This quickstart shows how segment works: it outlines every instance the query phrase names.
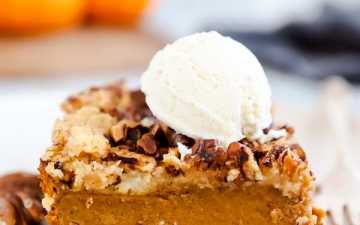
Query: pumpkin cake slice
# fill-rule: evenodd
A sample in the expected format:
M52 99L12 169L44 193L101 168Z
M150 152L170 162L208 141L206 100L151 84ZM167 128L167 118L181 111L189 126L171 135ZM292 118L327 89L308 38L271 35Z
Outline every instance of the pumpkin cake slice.
M223 147L218 146L215 140L195 140L178 133L154 118L145 103L143 94L139 91L128 91L119 84L106 87L90 89L76 96L71 97L62 105L66 116L56 122L53 135L54 144L41 159L40 170L43 190L45 194L43 204L48 211L48 222L53 225L86 224L98 225L117 224L121 225L144 224L148 225L171 224L185 225L210 224L246 224L261 225L268 224L287 225L294 224L303 225L320 224L321 211L312 207L311 196L314 179L308 165L305 154L301 147L292 141L293 129L286 127L274 127L273 130L285 132L286 136L261 143L244 138L238 142L231 143L225 151Z
M155 55L141 82L142 91L128 89L121 83L87 90L69 98L62 105L65 115L55 123L53 134L53 144L42 157L40 165L41 183L44 194L43 205L48 212L47 219L51 225L230 225L322 225L323 212L313 207L311 197L314 179L303 149L294 141L292 127L272 125L271 116L271 93L264 72L255 57L241 44L213 32L189 36L166 47Z

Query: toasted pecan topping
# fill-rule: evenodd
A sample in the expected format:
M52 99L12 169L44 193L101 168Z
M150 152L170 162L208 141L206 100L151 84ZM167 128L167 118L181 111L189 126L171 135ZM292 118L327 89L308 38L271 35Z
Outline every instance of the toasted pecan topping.
M156 121L154 125L151 127L150 132L158 142L159 146L162 147L175 147L176 145L175 139L174 139L176 134L175 131L174 131L159 121Z
M141 137L141 131L139 129L133 128L129 128L128 131L127 139L128 141L136 143Z
M141 147L145 152L146 154L150 155L154 155L156 153L157 149L157 145L153 135L150 133L146 133L148 134L144 134L137 142L137 145Z
M181 134L175 133L173 136L172 142L174 145L175 147L175 144L180 143L188 147L190 147L194 145L195 143L193 139Z
M143 93L142 92L138 90L139 91L134 91L130 92L130 96L131 100L130 106L128 110L128 111L131 115L134 120L138 121L145 117L152 117L152 114L145 101L145 97Z
M200 166L203 168L218 168L224 166L225 163L227 159L227 154L225 150L221 147L217 146L216 141L214 140L203 140L197 139L195 143L192 148L192 153L195 157L194 161L196 165Z
M259 164L265 166L263 167L271 168L273 165L273 160L271 156L271 154L267 154L259 160Z
M110 131L110 135L115 142L118 142L127 138L128 134L128 129L133 129L139 127L140 125L139 123L131 120L130 120L125 119L120 121L112 127L111 127Z
M195 154L203 152L205 150L212 149L216 148L216 141L214 140L209 140L197 139L195 142L195 143L192 148L192 153Z
M244 145L237 142L234 142L229 145L227 153L228 153L228 157L236 162L237 165L241 165L249 159L249 157L247 151L244 150L249 148L248 147Z
M4 176L0 178L0 220L4 221L7 225L15 225L19 224L23 225L34 224L40 224L44 216L45 212L41 204L41 198L42 196L39 185L39 181L37 177L33 175L22 173L15 173Z
M160 123L156 123L151 127L150 132L153 136L156 136L160 135L161 131L162 132L161 128Z
M242 144L241 144L237 142L235 142L231 143L228 147L227 152L229 158L231 158L235 159L238 153L242 147Z
M307 167L305 154L301 147L288 141L294 129L285 126L277 127L272 126L264 130L264 134L275 130L284 129L288 132L283 138L268 140L263 142L246 138L230 144L227 149L223 149L216 140L193 139L177 132L154 117L145 102L145 97L141 91L129 91L118 85L111 85L106 87L94 88L71 98L65 103L66 120L60 120L55 135L54 147L48 150L53 154L47 154L46 161L47 165L53 165L53 169L64 175L58 176L54 173L45 172L53 178L59 180L68 188L91 187L90 183L82 180L91 178L94 183L99 183L97 187L108 187L113 186L126 187L127 178L131 180L132 176L145 176L144 180L148 182L148 176L155 177L164 171L173 176L178 176L183 173L185 178L193 170L206 170L211 174L216 174L216 179L221 182L233 182L240 185L245 181L261 181L264 177L264 183L281 182L280 186L284 183L284 192L289 193L286 189L304 188L298 185L285 185L291 178L291 182L302 179L312 174L300 170ZM281 181L273 180L273 174L281 174ZM300 193L300 189L292 192ZM72 161L77 161L76 166ZM103 154L98 154L101 150ZM69 166L72 162L74 166ZM110 178L111 182L107 182Z
M127 127L125 123L123 122L119 122L111 128L110 133L111 136L115 142L117 142L124 139L127 135Z

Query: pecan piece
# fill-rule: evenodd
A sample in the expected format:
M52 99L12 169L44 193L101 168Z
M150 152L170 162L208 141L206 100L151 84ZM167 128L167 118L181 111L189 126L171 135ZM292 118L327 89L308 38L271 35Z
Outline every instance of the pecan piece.
M248 162L249 157L248 152L247 154L246 150L248 147L242 144L237 142L234 142L230 144L227 151L228 157L230 159L235 161L238 166L242 166L247 160Z
M161 127L159 123L156 123L151 127L150 132L153 136L157 136L160 131L161 131Z
M40 224L44 216L45 212L41 204L41 193L38 178L35 176L23 173L15 173L4 176L0 178L0 221L2 221L9 225L15 225L19 224L23 225L32 224Z
M125 138L126 138L127 134L127 127L125 123L124 122L120 122L110 128L110 134L114 141L117 142Z
M175 147L177 144L178 143L180 143L188 147L192 146L193 144L194 146L195 141L193 139L181 134L174 134L172 138L174 139L172 139L172 143Z
M144 134L137 142L137 145L142 148L145 152L146 154L153 155L156 153L157 149L157 145L153 135L150 133L146 133L148 134Z
M210 149L214 150L216 147L216 141L212 139L206 140L201 139L197 139L195 142L195 143L192 148L192 153L194 154L202 152L205 150L209 150Z
M122 120L112 127L111 126L110 133L110 134L114 141L117 142L123 140L127 138L133 138L131 137L127 137L132 135L132 131L135 130L135 132L138 132L136 128L139 126L139 123L133 121L127 120Z

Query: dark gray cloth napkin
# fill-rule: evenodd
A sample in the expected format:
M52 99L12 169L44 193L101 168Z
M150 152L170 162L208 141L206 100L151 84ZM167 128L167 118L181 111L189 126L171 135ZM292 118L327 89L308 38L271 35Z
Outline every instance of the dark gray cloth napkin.
M231 37L242 42L253 51L262 63L266 65L287 73L313 78L320 79L332 75L340 75L353 82L360 83L360 9L344 10L330 6L325 6L322 13L315 21L309 22L293 22L280 29L270 33L260 32L251 32L249 33L237 31L236 29L219 31L223 34Z

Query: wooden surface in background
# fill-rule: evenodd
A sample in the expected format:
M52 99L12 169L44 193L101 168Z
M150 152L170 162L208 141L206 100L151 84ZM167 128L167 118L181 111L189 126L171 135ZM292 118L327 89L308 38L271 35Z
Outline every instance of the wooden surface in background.
M55 74L61 74L81 72L120 71L134 68L139 69L145 68L151 58L156 51L164 45L161 41L141 31L92 28L82 29L31 37L0 37L0 77L48 76Z

